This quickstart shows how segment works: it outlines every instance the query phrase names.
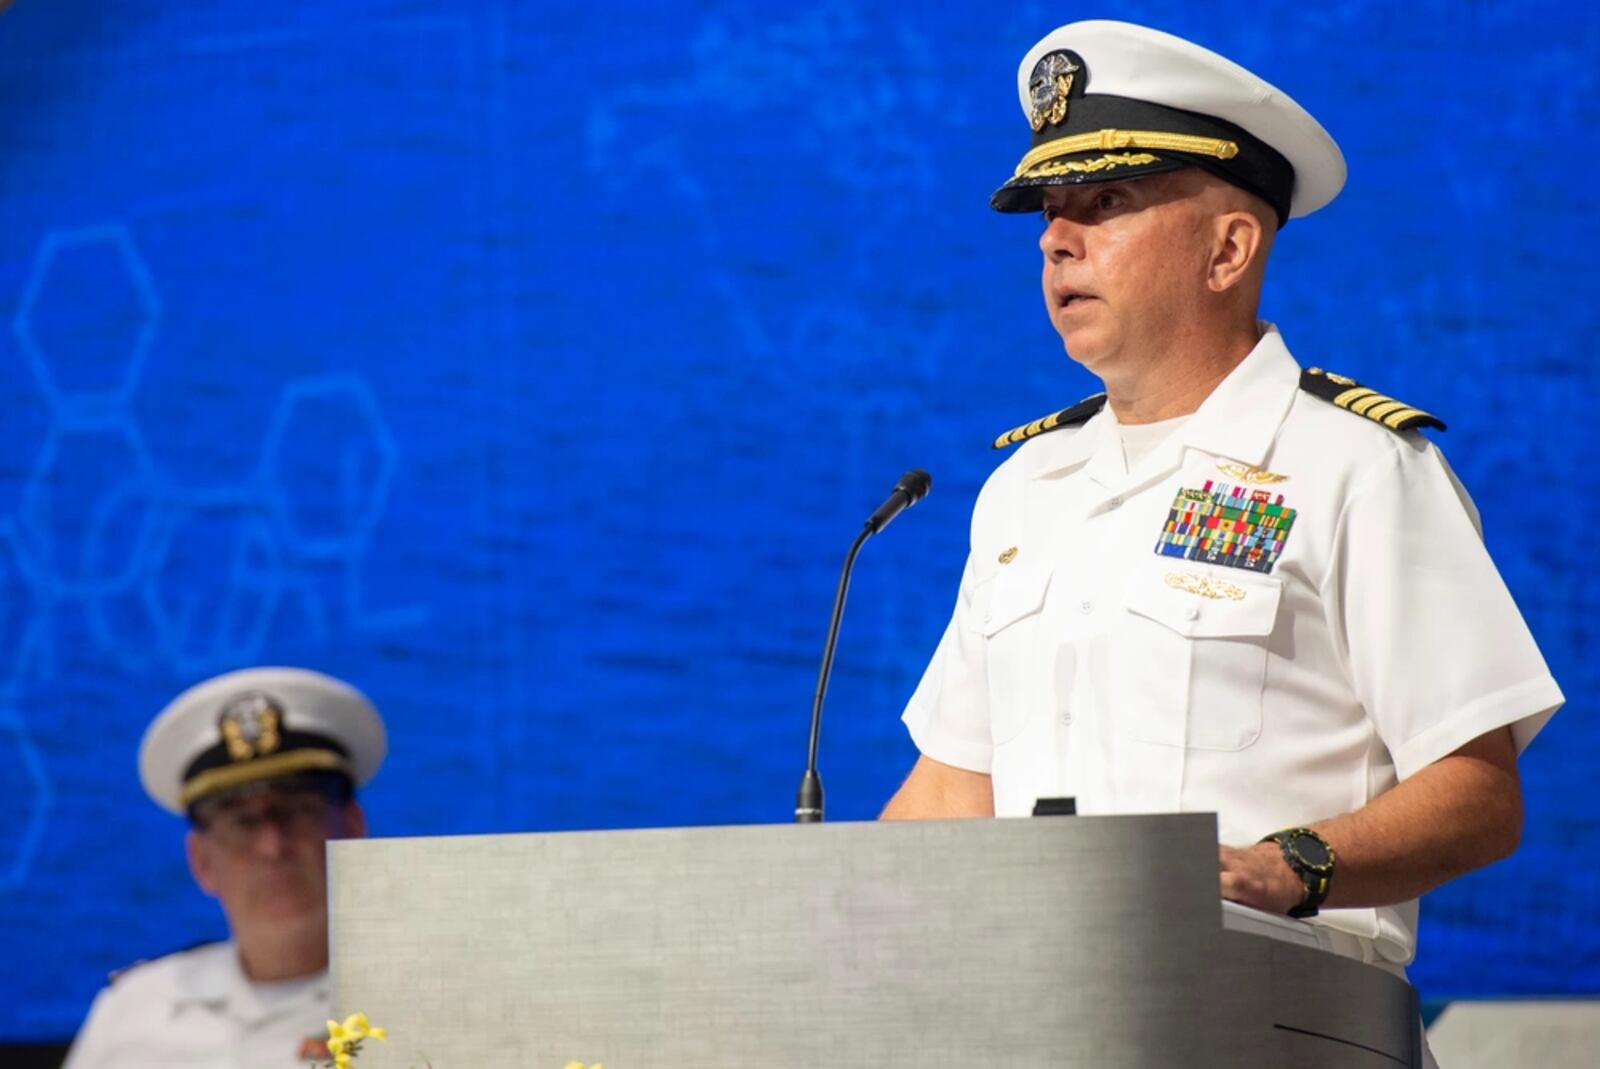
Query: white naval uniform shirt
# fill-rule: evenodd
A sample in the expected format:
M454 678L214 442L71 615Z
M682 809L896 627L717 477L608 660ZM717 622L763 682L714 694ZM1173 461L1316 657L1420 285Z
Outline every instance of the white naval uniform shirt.
M974 507L970 551L952 620L902 717L921 753L944 763L992 775L996 815L1027 816L1038 797L1073 796L1083 814L1216 811L1222 843L1248 846L1273 831L1350 812L1491 728L1511 725L1520 752L1564 699L1482 543L1476 511L1436 447L1416 432L1397 433L1300 390L1301 369L1269 323L1259 344L1184 424L1128 471L1111 412L1028 441L990 476ZM1293 519L1270 571L1158 553L1176 508L1250 502L1257 492ZM1392 908L1322 911L1320 922L1357 936L1362 957L1405 964L1415 953L1417 902Z
M224 941L163 957L131 969L99 993L64 1065L64 1069L295 1069L326 1060L326 1055L306 1049L306 1040L324 1039L331 1010L331 993L327 972L303 979L271 983L252 983L243 974L234 943Z

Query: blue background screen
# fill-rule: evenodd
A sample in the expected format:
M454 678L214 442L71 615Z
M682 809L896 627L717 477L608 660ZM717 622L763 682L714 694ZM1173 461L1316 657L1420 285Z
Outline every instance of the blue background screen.
M1091 10L1045 3L616 4L337 0L311 5L20 0L0 21L0 941L0 1039L70 1035L108 970L224 931L184 868L180 824L143 798L133 758L143 728L170 696L210 673L261 662L317 666L365 688L388 719L393 755L365 798L380 835L787 821L804 756L810 696L840 559L859 523L910 466L933 472L933 495L863 553L846 618L821 755L832 820L872 817L915 758L898 717L948 617L992 437L1097 388L1062 352L1037 295L1037 221L993 214L985 202L1028 144L1013 79L1022 52L1054 25L1089 15L1142 21L1215 48L1289 91L1339 139L1352 168L1345 194L1280 237L1264 307L1297 355L1437 412L1452 425L1440 441L1482 510L1488 543L1570 701L1524 758L1529 823L1518 855L1430 896L1414 976L1425 997L1600 991L1599 900L1595 625L1600 587L1583 557L1596 496L1596 150L1600 17L1583 5L1338 0L1315 5L1135 1Z

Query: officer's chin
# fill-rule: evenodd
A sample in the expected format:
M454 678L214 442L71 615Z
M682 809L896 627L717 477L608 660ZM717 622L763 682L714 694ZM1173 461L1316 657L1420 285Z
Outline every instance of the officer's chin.
M1080 325L1063 325L1057 322L1057 331L1062 340L1065 353L1071 360L1099 378L1105 378L1103 372L1110 358L1111 347L1106 341L1103 331Z
M293 930L307 925L326 923L326 899L315 895L297 896L286 896L253 904L243 919L258 928Z

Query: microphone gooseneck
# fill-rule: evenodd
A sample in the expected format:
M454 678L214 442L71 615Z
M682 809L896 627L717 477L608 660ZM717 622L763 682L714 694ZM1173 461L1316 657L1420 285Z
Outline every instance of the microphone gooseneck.
M813 703L806 770L797 794L795 817L797 823L814 823L823 821L824 809L823 789L817 769L817 757L822 709L830 676L851 575L857 555L868 538L879 532L900 513L925 497L931 487L931 477L926 471L915 469L902 476L891 495L869 518L850 546L844 561L834 602Z

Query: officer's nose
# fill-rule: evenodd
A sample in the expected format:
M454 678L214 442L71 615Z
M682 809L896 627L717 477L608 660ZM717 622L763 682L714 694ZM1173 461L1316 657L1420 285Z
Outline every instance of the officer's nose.
M268 819L261 822L260 826L255 830L251 845L254 852L263 859L278 859L286 853L289 844L290 832L279 819Z
M1083 255L1083 227L1063 212L1047 211L1045 228L1039 240L1040 247L1048 263L1055 263L1072 259L1081 259Z

